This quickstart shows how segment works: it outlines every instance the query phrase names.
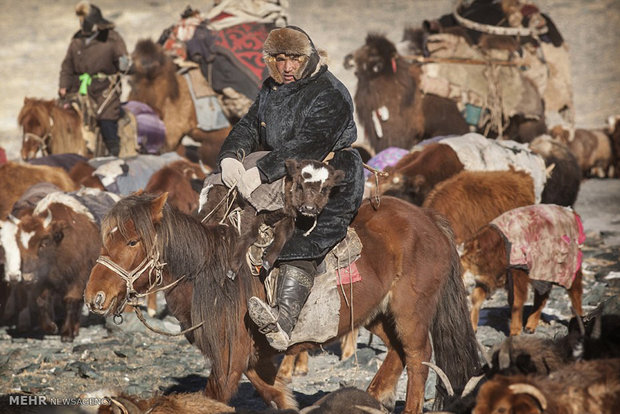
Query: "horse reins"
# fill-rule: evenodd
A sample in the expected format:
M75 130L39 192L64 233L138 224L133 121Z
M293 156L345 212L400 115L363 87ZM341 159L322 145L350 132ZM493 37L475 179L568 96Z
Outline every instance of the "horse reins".
M49 149L48 151L47 141L51 136L51 131L49 131L42 137L33 133L29 132L24 133L24 139L27 140L32 139L39 143L38 150L40 150L43 156L45 156L49 155Z
M124 301L122 305L118 307L120 313L114 314L114 322L120 325L123 321L122 312L126 305L132 306L139 320L149 329L157 333L169 336L179 336L196 329L205 324L203 322L177 333L163 331L149 325L146 321L139 307L138 299L158 292L172 288L185 278L185 275L170 283L164 286L160 286L163 281L163 267L167 264L159 259L160 255L156 248L156 243L154 243L150 253L133 270L128 271L116 263L108 256L100 255L95 262L107 267L125 281L126 285L126 293ZM145 293L138 293L133 286L135 281L147 271L149 276L149 287Z

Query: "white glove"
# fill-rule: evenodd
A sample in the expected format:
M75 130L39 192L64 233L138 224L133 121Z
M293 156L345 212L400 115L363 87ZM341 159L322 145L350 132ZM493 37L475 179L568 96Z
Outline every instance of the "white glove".
M242 176L245 172L245 168L241 162L234 158L225 158L220 162L221 173L221 177L222 181L228 188L232 188L240 182Z
M237 186L238 190L245 199L248 199L253 191L260 186L261 180L259 171L257 167L253 167L245 171L240 181Z

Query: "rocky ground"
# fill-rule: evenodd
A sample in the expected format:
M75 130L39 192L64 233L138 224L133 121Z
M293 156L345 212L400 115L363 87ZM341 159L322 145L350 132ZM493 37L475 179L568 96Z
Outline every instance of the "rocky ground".
M58 336L19 336L9 327L0 327L0 394L25 393L48 398L73 398L98 389L117 389L147 398L155 393L191 392L203 389L210 365L185 339L169 338L150 332L131 316L121 325L85 314L79 335L72 344L61 343ZM78 25L72 11L75 0L61 0L51 3L29 0L16 1L0 0L3 14L0 18L0 32L4 41L0 71L3 81L3 92L0 98L0 145L6 148L10 158L16 158L20 140L16 120L24 95L49 99L55 97L58 69L70 37ZM617 113L620 93L619 41L620 3L616 0L551 0L538 3L554 19L571 48L577 125L587 127L602 126L607 116ZM450 0L385 0L380 2L369 0L311 1L291 0L291 23L305 28L318 46L326 48L331 56L331 68L354 93L355 77L343 69L341 63L345 54L361 45L368 31L380 31L397 41L405 24L418 25L423 19L437 17L450 11L454 2ZM575 210L582 215L588 238L584 247L584 310L589 310L620 291L620 180L588 180L583 183ZM365 389L385 354L385 348L376 338L368 345L369 334L365 331L359 336L357 357L340 362L338 346L329 346L315 351L310 361L310 371L307 376L294 378L291 385L302 408L345 384ZM142 1L102 0L97 2L107 16L116 21L130 48L142 37L157 38L163 29L174 22L186 5L187 1ZM497 292L485 305L477 337L488 348L506 337L508 312L505 292ZM566 333L566 321L571 317L567 296L561 288L554 288L537 335L553 337ZM230 405L237 407L265 407L245 378ZM160 312L150 323L170 330L177 329L176 320L167 314L162 302ZM402 410L406 377L403 373L398 388L397 413ZM34 407L13 407L16 412L27 412ZM63 412L76 412L76 408L64 407Z
M204 388L210 365L184 338L171 338L148 331L133 314L128 314L121 325L84 313L83 325L78 336L72 344L61 343L58 336L20 336L10 327L0 327L0 394L23 393L50 398L76 398L83 394L101 389L116 390L146 398L156 393L196 392ZM620 198L620 180L591 180L583 183L575 209L583 216L587 238L584 248L584 311L589 311L602 302L620 293L620 216L616 213ZM311 404L326 393L347 385L364 389L370 382L385 354L385 346L375 337L369 346L369 333L363 330L358 340L357 356L346 361L339 361L339 346L333 345L314 351L310 359L308 376L294 377L291 386L301 407ZM499 290L484 305L477 337L487 349L502 341L507 335L509 311L505 292ZM569 299L563 289L554 287L536 335L550 338L565 335L567 322L571 316ZM254 408L264 407L264 403L258 398L249 382L244 378L231 405L235 407ZM180 329L175 319L167 314L164 304L160 299L160 313L148 321L155 327L171 331ZM402 375L398 388L396 412L401 411L405 396L406 373ZM427 398L433 398L432 376L427 386ZM73 408L65 407L66 412L78 412Z

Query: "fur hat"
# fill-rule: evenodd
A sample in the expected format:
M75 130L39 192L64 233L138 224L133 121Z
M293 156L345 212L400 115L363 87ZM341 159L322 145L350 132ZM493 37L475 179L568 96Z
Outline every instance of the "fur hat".
M286 26L288 27L274 29L269 34L263 45L263 57L269 71L271 77L278 83L283 83L282 77L277 70L275 62L275 57L280 54L306 57L303 61L298 72L299 76L294 76L298 79L308 76L314 72L320 59L319 55L310 37L301 29L295 26Z
M111 29L115 27L114 23L104 18L100 9L96 6L86 1L81 1L76 5L75 10L76 15L79 17L82 28L86 31L90 31L94 25L99 30Z

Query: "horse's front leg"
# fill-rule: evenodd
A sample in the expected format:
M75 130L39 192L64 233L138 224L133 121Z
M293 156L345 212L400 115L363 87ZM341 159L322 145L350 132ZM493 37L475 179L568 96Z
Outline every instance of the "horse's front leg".
M277 371L271 357L262 357L253 368L248 368L245 374L248 379L268 406L273 406L273 403L279 409L298 409L297 403L293 397L292 393L285 382L276 377Z

